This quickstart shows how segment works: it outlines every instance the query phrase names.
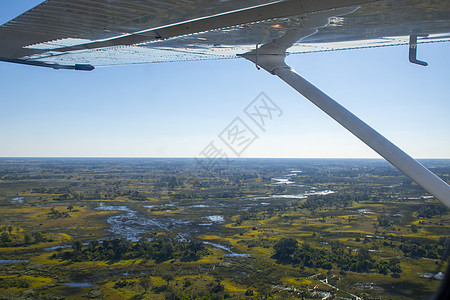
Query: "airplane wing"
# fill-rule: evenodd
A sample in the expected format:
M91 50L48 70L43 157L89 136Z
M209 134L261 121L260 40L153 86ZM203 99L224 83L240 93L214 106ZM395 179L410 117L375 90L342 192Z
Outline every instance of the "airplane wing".
M450 2L446 0L387 0L383 1L365 0L198 0L48 0L0 27L0 61L19 63L56 68L91 70L95 67L131 64L194 60L235 58L254 49L259 44L264 44L282 36L291 29L301 27L312 27L313 32L299 41L295 41L288 50L289 54L408 44L410 35L418 35L418 43L450 41ZM315 15L324 12L328 21L324 24L314 24Z

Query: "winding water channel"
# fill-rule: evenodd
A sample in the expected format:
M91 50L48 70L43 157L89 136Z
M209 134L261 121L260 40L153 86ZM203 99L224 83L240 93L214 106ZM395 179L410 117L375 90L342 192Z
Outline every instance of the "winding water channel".
M198 221L166 217L159 219L152 218L144 215L137 211L131 209L125 206L106 205L102 203L95 210L112 211L121 211L124 213L106 218L106 221L110 226L109 230L113 236L123 238L135 242L139 240L144 234L150 231L162 231L176 230L178 233L177 237L182 241L188 241L190 236L194 233L208 232L212 230L214 225L224 223L225 220L223 215L215 215L203 216ZM225 256L234 256L247 257L250 255L236 253L228 247L215 243L207 242L203 243L228 252ZM206 205L196 206L191 205L190 208L207 207Z

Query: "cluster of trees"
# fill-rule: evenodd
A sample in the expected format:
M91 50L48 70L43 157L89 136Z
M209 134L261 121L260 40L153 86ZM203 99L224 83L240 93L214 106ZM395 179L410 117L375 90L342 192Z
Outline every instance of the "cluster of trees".
M11 234L8 234L5 230L0 236L0 245L3 246L8 246L8 244L12 242L10 235Z
M314 195L308 196L307 200L304 203L301 208L307 209L313 212L319 209L345 208L351 206L355 200L353 195L345 193L333 193L335 194L321 195Z
M100 242L96 241L92 241L85 247L79 240L72 245L72 251L62 251L52 256L53 259L61 259L71 261L117 261L131 259L152 259L158 262L162 262L168 260L177 258L188 261L197 260L208 252L203 243L199 241L182 242L174 239L157 239L150 241L143 239L136 243L123 239L113 239Z
M331 242L331 251L319 248L315 248L306 243L299 246L298 242L292 238L282 238L274 247L275 253L272 258L276 259L280 263L290 263L301 267L320 268L330 270L337 267L344 271L351 271L360 273L377 272L381 274L387 274L389 271L393 273L401 273L401 268L398 259L392 259L385 261L376 262L371 256L368 250L364 249L360 249L355 253L350 249L346 249L340 242Z
M256 212L252 211L243 211L238 217L236 221L236 225L239 226L245 221L252 220L260 220L261 218Z
M48 219L69 218L67 217L71 217L70 216L68 212L61 212L56 209L53 206L48 214ZM72 206L68 206L73 208L69 210L71 210L74 208Z
M45 237L39 232L33 232L32 234L28 233L18 233L14 235L12 233L12 226L8 226L7 229L0 234L0 246L7 247L12 247L25 246L33 244L36 244L47 241Z
M233 296L226 292L225 287L219 279L212 280L207 284L200 287L196 285L195 281L189 278L185 278L183 282L178 281L174 284L169 284L176 278L170 273L166 273L161 275L161 276L165 283L157 282L150 275L145 275L135 280L117 280L113 286L114 289L133 288L134 290L141 289L142 293L138 296L131 299L143 299L145 294L147 294L150 290L155 294L159 294L159 298L170 299L231 299ZM245 296L250 297L255 295L253 290L248 289L245 293Z
M378 224L379 227L383 227L388 228L392 227L393 223L393 220L384 215L382 215L377 218Z
M406 257L419 258L424 258L437 259L441 258L445 251L445 247L441 247L437 244L433 244L429 243L416 239L407 240L402 243L398 248L403 252Z
M142 201L146 201L148 200L147 196L143 193L139 191L133 191L129 196L129 197L131 200Z
M393 236L391 235L386 237L390 240L389 243L386 239L382 244L386 247L389 247L398 249L403 252L405 257L419 258L440 259L445 254L445 250L450 246L450 237L441 237L437 243L431 240L415 238L407 238L400 236ZM375 240L375 237L370 238L364 237L364 244ZM413 225L411 227L411 231L415 232L417 226ZM362 240L359 238L354 239L358 242ZM393 243L394 240L398 243ZM372 244L376 247L378 245Z
M439 216L447 212L447 208L439 204L425 204L427 205L420 206L420 207L417 212L417 216L419 217L426 218L431 218L435 216Z
M30 284L28 280L20 278L15 277L13 278L0 278L0 287L1 289L16 288L20 288L22 289L31 287L30 286Z

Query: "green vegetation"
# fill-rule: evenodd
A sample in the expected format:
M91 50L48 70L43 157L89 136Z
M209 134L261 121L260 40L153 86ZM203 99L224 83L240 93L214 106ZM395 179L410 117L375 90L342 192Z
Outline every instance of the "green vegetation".
M18 288L22 289L29 288L30 286L30 284L28 280L19 278L0 278L0 287L1 289Z
M366 273L376 271L382 274L387 274L389 270L394 273L401 273L400 261L397 258L389 259L389 261L380 261L376 262L371 256L368 250L364 248L358 249L355 254L351 249L346 249L340 242L331 242L331 252L324 249L311 247L307 242L300 247L295 239L291 238L282 238L278 243L274 245L275 253L273 256L278 262L285 263L290 263L301 267L320 268L330 270L334 268L340 268L341 271L351 271L361 273Z
M134 244L127 240L121 239L114 239L110 240L105 240L101 242L95 241L91 241L85 248L80 241L76 241L72 246L73 251L64 251L54 255L50 258L57 259L68 260L73 262L88 261L106 261L115 262L123 260L136 259L151 259L160 263L172 259L180 259L184 261L193 261L197 260L203 255L207 254L204 244L198 241L182 242L175 240L160 239L150 242L143 239L137 243Z
M181 159L0 159L0 259L5 260L0 266L0 299L306 299L331 298L425 299L430 297L442 281L437 278L425 278L445 270L447 263L445 259L450 236L450 215L445 207L385 162L377 160L346 160L244 159L234 161L217 173L206 172L193 161ZM450 183L450 161L437 160L423 162L443 179Z
M417 216L417 217L422 218L431 218L435 216L439 216L446 213L448 211L447 210L443 205L439 204L429 204L422 206L418 209Z

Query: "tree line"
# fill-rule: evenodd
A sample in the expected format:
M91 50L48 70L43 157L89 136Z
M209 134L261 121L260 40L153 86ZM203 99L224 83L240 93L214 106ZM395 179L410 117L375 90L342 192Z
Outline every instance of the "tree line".
M46 242L47 240L44 235L39 232L35 232L31 233L17 231L14 235L12 226L8 226L5 228L0 228L1 233L0 236L0 246L5 247L17 247L26 246L34 244L38 244L42 242Z
M390 272L397 274L402 272L400 265L400 261L396 258L383 261L376 261L371 256L369 251L363 248L355 252L350 249L344 247L344 245L338 242L331 242L331 251L325 249L313 247L307 243L301 245L293 238L283 238L273 246L275 252L272 258L276 259L278 263L292 264L300 267L319 268L330 270L334 268L339 268L343 271L351 271L361 273L377 272L381 274L386 274Z
M321 195L312 195L308 196L307 200L302 204L301 208L310 210L313 214L316 210L322 209L326 209L328 210L334 208L345 208L351 206L356 199L356 196L346 193L333 193L335 194Z
M174 239L161 239L150 240L142 239L136 244L124 239L116 239L100 241L91 241L88 245L84 246L80 241L74 243L71 250L67 251L60 251L52 256L52 259L59 259L76 262L85 261L116 261L132 259L152 259L159 263L165 261L172 259L179 259L187 261L191 261L198 260L201 256L205 255L209 252L201 241L192 240L188 242L184 242Z

